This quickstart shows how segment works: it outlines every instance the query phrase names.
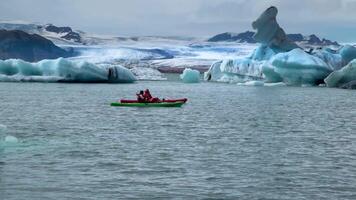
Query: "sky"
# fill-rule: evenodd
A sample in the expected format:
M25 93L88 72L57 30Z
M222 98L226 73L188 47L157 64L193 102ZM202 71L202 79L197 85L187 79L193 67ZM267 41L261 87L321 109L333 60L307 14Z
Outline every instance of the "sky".
M29 22L50 23L61 26L70 26L75 29L91 33L124 36L160 35L161 36L201 36L205 37L224 32L240 32L252 29L251 24L264 10L273 5L279 9L277 20L282 28L288 33L298 33L309 34L313 33L326 38L343 42L356 42L356 0L238 0L0 0L0 21L20 20Z

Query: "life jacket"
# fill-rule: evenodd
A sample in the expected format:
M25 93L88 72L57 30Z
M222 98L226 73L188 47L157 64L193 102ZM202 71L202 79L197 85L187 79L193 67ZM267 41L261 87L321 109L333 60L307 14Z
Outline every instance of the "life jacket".
M151 100L152 98L152 96L149 91L145 90L147 91L144 91L143 97L147 100Z

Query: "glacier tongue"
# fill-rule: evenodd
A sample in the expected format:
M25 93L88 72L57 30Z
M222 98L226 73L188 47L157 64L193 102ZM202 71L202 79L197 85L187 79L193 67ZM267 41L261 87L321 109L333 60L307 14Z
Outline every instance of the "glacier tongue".
M52 60L43 60L37 63L30 63L18 59L0 60L0 81L23 81L46 82L77 82L94 83L98 82L119 83L130 83L136 81L136 78L131 71L119 65L95 64L83 61L73 61L62 58Z

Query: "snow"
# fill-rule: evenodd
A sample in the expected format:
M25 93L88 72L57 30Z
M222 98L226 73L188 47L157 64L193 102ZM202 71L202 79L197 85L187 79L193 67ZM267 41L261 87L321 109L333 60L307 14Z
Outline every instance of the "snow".
M134 82L136 78L131 71L119 65L115 65L95 64L84 61L73 61L62 58L52 60L43 60L37 63L31 63L18 59L0 60L0 81L24 81L47 82L55 82L59 81L70 82L101 82L124 83L129 83Z
M347 65L341 69L333 72L327 77L326 76L325 82L328 87L343 87L345 84L345 87L347 87L346 85L349 83L356 81L356 59L352 61Z
M282 81L289 85L316 85L322 82L322 80L333 71L329 67L324 61L319 58L306 53L300 49L295 49L285 53L280 53L273 57L264 65L262 70L265 76L267 82L278 82Z
M198 70L194 70L189 68L186 68L180 76L180 77L184 83L196 83L200 82L200 72Z

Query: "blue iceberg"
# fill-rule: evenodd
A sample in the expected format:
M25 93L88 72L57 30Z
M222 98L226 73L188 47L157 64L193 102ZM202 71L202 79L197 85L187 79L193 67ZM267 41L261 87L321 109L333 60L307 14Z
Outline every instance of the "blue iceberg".
M348 64L348 65L339 70L332 72L327 78L326 76L325 82L328 87L337 87L351 89L355 89L356 87L356 59L352 61Z
M93 83L131 83L137 80L133 73L128 69L119 65L95 64L84 61L74 61L62 58L52 60L45 60L35 63L31 63L18 59L0 60L0 81L11 81L16 82L20 81L43 82L70 82Z
M333 71L324 61L319 58L306 53L302 49L297 48L288 52L278 54L272 58L264 65L262 70L265 76L266 82L284 82L289 85L316 85L322 83L324 79Z
M252 23L252 27L257 30L253 39L262 44L253 51L251 55L245 58L221 60L214 63L204 75L204 79L210 81L248 83L243 85L263 85L258 81L263 81L267 83L274 83L283 82L288 85L318 85L327 82L327 86L336 87L347 83L348 85L343 87L353 87L355 81L352 64L345 67L351 60L356 59L356 47L350 45L346 45L341 48L336 50L328 48L318 49L316 50L312 49L306 52L293 42L288 39L284 31L279 25L276 20L278 11L276 7L271 7L264 11L257 20ZM332 74L328 77L331 72Z
M186 68L180 76L180 77L184 83L196 83L200 82L200 72L198 70L194 70L189 68Z

